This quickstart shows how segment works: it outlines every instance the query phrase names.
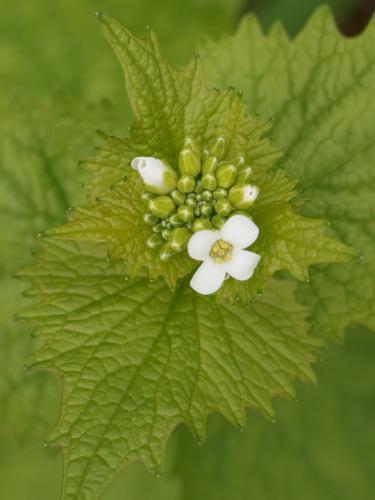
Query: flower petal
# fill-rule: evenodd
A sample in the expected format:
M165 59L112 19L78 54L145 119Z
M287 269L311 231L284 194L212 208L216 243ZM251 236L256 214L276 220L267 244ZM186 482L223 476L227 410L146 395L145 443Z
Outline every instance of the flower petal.
M222 265L216 263L210 258L202 263L193 276L190 282L190 285L193 290L203 295L208 295L213 293L217 291L221 286L225 278L226 273Z
M193 259L203 261L208 259L210 250L212 246L220 237L220 232L216 231L206 230L202 230L193 234L188 243L188 253Z
M243 249L247 247L253 243L257 238L259 234L259 230L255 223L245 216L239 214L231 217L227 220L220 230L222 238L230 243L234 246Z
M243 281L249 279L252 275L261 257L257 254L246 250L242 250L234 247L231 260L228 261L222 264L222 266L228 274L237 280Z

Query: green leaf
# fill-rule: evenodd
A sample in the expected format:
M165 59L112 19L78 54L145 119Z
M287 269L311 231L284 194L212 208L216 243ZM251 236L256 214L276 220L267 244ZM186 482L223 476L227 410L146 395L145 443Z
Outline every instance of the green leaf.
M324 354L323 362L317 366L318 388L300 387L298 391L298 401L293 405L283 401L277 402L277 419L274 425L252 413L248 414L248 425L243 434L230 427L220 416L213 416L210 420L207 440L202 448L198 448L188 433L182 429L175 434L172 444L175 453L170 465L173 475L181 480L182 500L226 500L230 498L237 500L301 500L352 500L356 498L363 500L372 500L375 485L374 476L375 437L373 431L375 376L374 360L375 348L375 338L372 332L358 329L350 332L345 347L336 348Z
M129 168L131 160L138 155L151 156L166 159L175 169L184 138L191 135L198 142L202 150L217 136L222 136L227 143L226 159L242 155L253 165L255 182L261 189L261 197L250 213L260 228L261 237L254 249L259 249L262 259L253 280L241 285L228 280L221 296L234 298L237 293L244 301L249 301L275 271L281 269L288 270L298 278L306 278L308 266L316 262L345 260L349 254L347 248L324 237L323 226L318 222L305 219L293 212L287 202L294 196L295 183L288 180L283 174L269 171L279 154L265 134L271 126L245 114L241 93L232 88L223 91L207 89L199 60L195 58L184 70L176 70L161 55L157 40L151 31L145 40L136 37L106 14L99 14L103 31L113 47L124 69L126 85L136 119L129 138L119 139L101 133L107 145L96 158L85 165L94 175L88 191L91 202L89 206L75 210L71 222L50 230L48 234L67 239L85 239L107 243L109 258L123 258L127 273L132 277L146 274L153 279L162 276L172 288L178 279L192 272L197 265L184 251L168 262L161 261L157 252L146 245L153 229L143 223L146 208L141 200L143 184L138 174Z
M249 102L249 109L274 118L272 132L277 142L285 148L284 155L280 161L289 175L301 177L303 196L309 199L303 211L305 215L328 219L331 223L331 233L353 247L359 258L342 266L335 265L316 267L311 271L311 286L300 288L301 300L313 306L312 318L315 333L330 339L340 339L347 324L361 322L375 329L375 292L373 276L375 272L373 208L374 172L372 165L375 152L374 130L375 108L375 67L373 53L375 38L375 23L371 23L364 34L354 39L346 39L338 33L329 10L325 8L318 10L295 40L290 41L279 24L267 36L262 33L256 20L251 16L244 18L236 35L224 38L219 44L209 42L201 51L210 85L235 85L243 90Z
M61 416L49 439L63 448L65 473L63 496L66 500L76 498L89 499L96 498L125 464L139 460L157 474L162 464L166 442L173 428L183 421L201 441L205 437L207 415L216 409L241 428L245 422L245 409L248 405L269 416L274 416L270 398L275 395L294 397L293 380L315 381L310 365L320 344L306 334L305 310L293 300L293 287L286 282L272 281L265 296L246 308L238 303L217 306L214 299L200 297L182 282L173 294L162 279L151 283L144 279L125 280L121 262L108 263L103 245L64 241L47 238L37 265L23 272L23 277L32 281L31 295L38 297L40 301L22 312L21 318L36 325L36 337L45 342L45 346L32 357L32 367L57 371L64 379L64 390Z

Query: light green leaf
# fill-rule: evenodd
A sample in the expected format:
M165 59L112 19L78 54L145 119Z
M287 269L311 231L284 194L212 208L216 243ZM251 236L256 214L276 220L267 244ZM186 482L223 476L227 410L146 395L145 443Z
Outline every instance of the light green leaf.
M136 119L130 137L120 140L102 133L107 145L95 159L84 164L94 175L88 191L91 202L89 206L75 210L71 222L50 230L48 234L67 239L86 239L107 243L109 258L123 258L127 273L132 277L146 274L153 279L162 276L172 288L178 279L192 272L197 265L184 251L166 262L160 260L158 252L146 246L153 229L142 221L147 209L141 199L143 184L138 174L129 168L131 160L140 155L166 159L175 168L184 137L193 137L203 150L217 136L223 137L227 145L225 158L229 160L242 154L254 169L254 182L260 187L261 195L250 214L260 229L261 237L254 248L260 250L262 258L253 280L241 285L228 281L221 296L234 298L237 293L244 301L249 301L275 271L282 269L289 271L300 279L306 278L308 265L318 262L346 260L349 249L324 236L323 226L318 222L305 219L295 213L288 203L295 193L295 183L288 180L282 173L269 171L279 154L265 134L271 125L245 115L241 93L232 88L223 91L207 89L199 60L195 58L184 70L176 70L161 55L157 40L151 31L145 40L136 37L104 13L99 18L104 32L114 49L124 69L126 85Z
M286 149L280 162L290 175L301 177L303 196L309 199L303 214L328 220L332 223L332 233L354 248L359 258L342 266L333 265L317 267L311 270L311 286L300 288L301 299L314 307L312 318L315 332L327 338L340 339L347 324L361 322L375 329L375 291L373 278L375 271L374 241L375 237L373 192L375 184L374 170L372 166L375 152L374 130L375 110L375 66L374 62L375 24L371 23L364 34L354 39L346 39L339 34L329 11L324 8L318 11L295 40L290 41L280 26L275 27L269 35L264 35L253 17L245 17L236 35L224 38L219 44L211 42L201 49L208 79L211 85L235 85L243 90L249 102L249 109L274 118L272 132L278 143Z
M315 381L310 366L320 342L306 335L305 310L293 301L293 287L286 282L272 281L265 296L249 306L223 304L218 307L213 298L201 298L182 282L173 294L162 280L151 283L142 278L125 280L122 263L107 263L104 246L47 238L37 265L23 273L23 277L32 281L31 296L38 296L39 302L22 311L21 318L36 325L36 337L46 343L33 357L32 364L35 368L55 370L64 378L64 390L61 416L51 436L51 441L64 448L65 474L63 496L65 500L76 498L89 499L97 498L117 473L129 462L140 461L157 474L160 469L168 436L178 423L184 422L201 441L205 435L207 414L217 410L238 426L244 426L245 408L250 405L268 416L274 416L270 398L275 395L294 397L293 380Z

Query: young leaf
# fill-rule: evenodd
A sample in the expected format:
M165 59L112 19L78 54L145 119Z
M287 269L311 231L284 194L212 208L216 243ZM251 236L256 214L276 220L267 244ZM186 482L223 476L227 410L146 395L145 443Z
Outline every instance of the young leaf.
M208 79L212 85L235 85L243 89L249 104L249 109L274 118L272 132L279 144L285 148L284 155L280 162L290 175L300 177L304 196L309 200L304 209L304 214L329 220L332 225L332 233L354 248L358 258L340 266L334 265L316 267L311 270L311 286L300 286L301 299L315 308L311 316L316 334L333 339L341 339L344 328L350 323L361 322L375 329L375 289L374 285L375 263L373 244L375 237L375 227L373 223L373 196L375 181L372 165L375 152L374 130L375 110L375 66L373 52L375 41L375 23L371 22L364 34L354 39L347 39L338 33L329 9L323 8L318 10L295 40L289 40L283 28L278 24L267 36L262 33L256 20L250 16L243 20L237 33L232 37L226 37L219 43L209 42L201 51Z
M63 490L63 499L96 499L122 467L132 461L141 461L156 474L160 470L168 437L177 423L184 422L200 440L204 439L207 415L216 409L241 428L245 422L245 409L249 405L272 418L271 398L275 395L294 397L292 380L315 381L310 365L320 344L306 334L305 310L293 300L293 286L285 282L272 281L264 296L247 308L237 303L216 305L215 299L200 297L183 281L173 293L161 279L152 283L142 278L125 280L122 262L108 263L103 245L47 239L37 265L21 274L32 282L30 293L39 297L39 302L22 311L21 318L36 325L36 336L45 342L45 346L32 357L32 366L56 371L63 377L64 389L61 416L50 438L52 443L64 447L65 476Z

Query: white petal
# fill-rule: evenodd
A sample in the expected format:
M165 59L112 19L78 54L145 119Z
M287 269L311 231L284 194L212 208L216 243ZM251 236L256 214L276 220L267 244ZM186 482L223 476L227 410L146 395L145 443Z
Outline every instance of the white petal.
M138 171L138 170L140 166L145 164L145 157L136 157L132 160L131 165L131 166L133 169Z
M241 281L249 279L252 275L261 257L257 254L246 250L242 250L234 247L232 254L232 259L222 264L222 266L228 274L237 280L241 280Z
M190 285L193 290L203 295L208 295L213 293L217 291L221 286L225 278L225 271L222 265L216 263L210 258L202 263L193 276L190 282Z
M234 246L243 249L247 247L253 243L257 238L259 234L259 230L255 223L247 217L243 215L234 215L227 220L220 230L222 238L230 243Z
M212 246L220 237L220 233L217 231L206 230L202 230L193 234L188 243L188 252L191 257L196 260L207 260L209 257L209 253Z

